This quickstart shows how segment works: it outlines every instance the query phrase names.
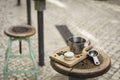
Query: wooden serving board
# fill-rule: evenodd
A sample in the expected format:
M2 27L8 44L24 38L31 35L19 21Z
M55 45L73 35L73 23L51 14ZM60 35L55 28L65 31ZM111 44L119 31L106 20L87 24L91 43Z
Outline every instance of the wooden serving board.
M64 59L64 55L63 54L68 51L70 51L70 48L68 47L63 48L56 50L51 56L50 54L50 59L55 61L67 67L71 67L78 63L79 62L87 58L87 54L86 50L91 48L91 46L88 47L83 49L85 50L81 51L83 52L79 54L75 54L75 58L72 60L68 60Z

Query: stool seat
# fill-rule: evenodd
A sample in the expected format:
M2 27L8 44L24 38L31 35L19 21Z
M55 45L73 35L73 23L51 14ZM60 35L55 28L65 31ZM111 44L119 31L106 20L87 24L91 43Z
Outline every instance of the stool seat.
M10 37L21 38L29 37L35 34L36 32L35 28L29 25L16 25L18 26L13 26L6 29L4 31L5 34Z

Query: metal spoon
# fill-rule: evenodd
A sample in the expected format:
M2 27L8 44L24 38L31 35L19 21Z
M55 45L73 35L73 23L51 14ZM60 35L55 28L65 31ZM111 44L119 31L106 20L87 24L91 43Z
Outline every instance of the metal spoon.
M88 55L93 58L94 64L96 65L100 65L100 62L98 58L98 52L94 50L92 50L88 52Z

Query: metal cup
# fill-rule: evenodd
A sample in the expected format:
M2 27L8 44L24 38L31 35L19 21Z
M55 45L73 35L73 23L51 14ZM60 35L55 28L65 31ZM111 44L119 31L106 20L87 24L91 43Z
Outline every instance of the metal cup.
M67 43L70 48L70 51L74 52L76 54L80 54L84 48L86 46L90 45L90 41L85 39L81 37L77 37L73 36L73 37L68 38Z

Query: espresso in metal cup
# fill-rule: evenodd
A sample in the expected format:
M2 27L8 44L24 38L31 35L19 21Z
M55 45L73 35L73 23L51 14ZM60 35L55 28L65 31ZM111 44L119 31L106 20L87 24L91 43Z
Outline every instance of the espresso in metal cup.
M68 46L70 47L70 51L74 52L76 54L80 54L84 48L86 44L89 45L90 45L90 41L87 40L81 37L77 37L73 36L74 37L70 37L67 41Z

